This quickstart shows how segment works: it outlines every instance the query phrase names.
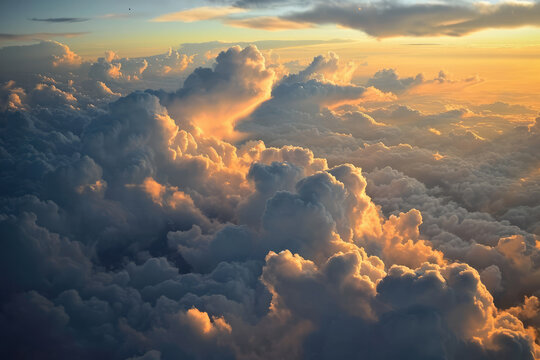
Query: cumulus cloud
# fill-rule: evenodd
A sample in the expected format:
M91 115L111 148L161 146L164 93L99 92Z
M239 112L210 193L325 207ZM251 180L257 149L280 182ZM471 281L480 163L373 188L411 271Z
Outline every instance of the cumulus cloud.
M416 95L421 94L432 94L438 92L452 90L459 90L467 86L478 84L483 81L478 76L474 76L461 80L454 80L445 72L441 70L435 78L431 79L426 79L424 75L420 73L414 76L401 78L395 69L383 69L375 73L367 82L368 87L369 85L386 92L390 92L398 94L408 92Z
M164 68L189 69L189 57L173 52L142 59L124 59L111 52L96 62L81 62L68 48L56 43L44 43L21 49L33 60L35 48L46 49L34 76L6 80L0 89L0 167L1 291L0 300L0 352L3 357L150 359L198 358L249 359L292 358L363 358L394 359L405 354L414 358L533 359L540 357L537 334L540 263L537 228L538 171L539 119L526 126L507 122L505 116L524 108L496 105L469 111L462 109L430 114L399 104L400 97L350 83L355 64L343 64L335 54L318 56L304 69L280 78L256 47L233 47L219 54L210 68L197 67L176 90L129 90L128 84L141 83L152 68L152 80L178 75ZM15 53L22 48L7 48L7 65L21 73L28 64L17 64ZM482 132L489 118L503 133ZM242 130L244 138L234 143L229 140ZM411 84L396 75L393 79L406 87Z
M173 115L180 121L185 121L199 128L204 132L220 138L231 138L235 136L234 131L235 122L244 116L248 115L258 104L270 97L275 77L274 71L266 67L265 59L259 50L254 46L250 46L243 49L239 47L234 47L222 52L217 56L214 68L197 68L185 81L183 87L174 94L162 94L162 100Z
M21 73L27 73L29 69L34 69L34 74L38 74L41 72L50 72L59 67L74 67L80 65L82 61L80 57L69 49L67 45L52 41L44 41L37 44L28 46L16 46L4 47L0 49L2 69L2 79L11 76L16 76Z
M312 62L304 69L297 74L293 74L284 79L285 82L304 82L311 79L315 79L324 82L328 82L342 84L350 84L353 75L357 67L353 62L346 63L340 62L339 56L333 52L329 52L327 56L320 55L314 58Z
M26 107L28 101L37 100L35 96L26 96L52 88L57 94L64 93L72 104L78 103L78 110L94 112L97 108L105 107L109 101L139 89L157 88L171 90L176 89L186 76L186 71L191 65L193 69L194 56L184 54L172 49L162 54L139 58L124 58L112 51L106 51L104 56L94 60L83 61L81 57L64 44L52 41L43 41L38 44L0 48L2 55L0 79L3 83L2 107ZM50 101L39 105L55 106ZM34 110L31 105L27 110ZM63 105L57 101L56 105ZM41 96L42 101L47 99Z
M25 90L17 86L16 88L15 81L11 80L2 85L0 89L1 98L0 110L5 111L8 109L16 110L17 109L22 109L24 106L22 102L26 95Z
M424 80L423 74L419 74L414 77L400 78L394 69L384 69L375 73L367 82L368 86L373 86L381 90L385 91L389 91L395 93L399 93L405 91L409 88L421 84Z

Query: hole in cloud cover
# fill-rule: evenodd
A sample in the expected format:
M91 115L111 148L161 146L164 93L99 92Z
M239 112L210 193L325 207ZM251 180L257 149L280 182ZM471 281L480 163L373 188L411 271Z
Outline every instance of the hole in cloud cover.
M2 250L0 256L2 358L79 359L233 359L318 358L423 359L534 359L540 356L537 334L540 316L539 188L540 118L526 124L507 121L512 115L534 116L530 108L500 103L428 113L401 104L399 95L415 85L445 83L420 77L400 78L394 70L380 70L363 86L351 83L354 66L333 53L317 56L305 69L292 74L253 46L228 48L208 64L194 63L196 58L173 51L152 57L127 59L110 52L96 61L84 61L62 43L46 42L34 45L1 49L0 128L1 178L0 221Z

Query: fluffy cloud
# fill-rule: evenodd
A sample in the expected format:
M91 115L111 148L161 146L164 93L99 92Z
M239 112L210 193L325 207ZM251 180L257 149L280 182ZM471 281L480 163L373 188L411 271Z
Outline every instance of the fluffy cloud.
M183 87L174 94L161 94L161 99L174 117L199 128L204 132L220 138L231 138L235 136L234 131L235 122L242 117L247 115L260 103L270 97L271 90L275 77L274 70L266 68L265 59L255 46L250 46L243 49L234 46L218 55L214 69L204 68L197 68L185 81Z
M30 68L33 76L42 72L49 73L53 72L59 68L73 68L81 64L82 60L79 56L70 50L68 46L54 41L43 41L34 45L5 47L0 50L2 70L1 74L4 81L9 76L20 76L30 73Z
M185 77L184 73L193 62L193 56L188 56L172 49L163 54L141 58L123 58L111 51L106 51L105 56L93 61L84 61L66 45L52 41L44 41L33 45L4 47L0 51L2 55L2 68L0 72L0 80L3 84L1 91L1 108L26 108L33 111L37 105L49 108L64 108L68 104L78 106L78 110L94 111L98 108L106 107L106 104L122 95L126 95L136 90L145 90L149 88L176 89Z
M389 91L395 93L399 93L404 91L411 87L419 84L423 82L424 78L420 73L414 77L400 78L394 69L384 69L375 73L373 77L369 79L367 83L369 86L373 86L383 91Z
M372 86L385 92L390 92L399 94L407 91L414 94L433 94L433 92L438 92L452 90L457 90L467 86L478 84L483 80L475 76L462 80L452 80L446 72L440 71L437 78L427 80L423 74L417 74L416 76L403 78L399 76L395 69L384 69L375 73L367 82L367 86Z
M53 63L55 56L27 82L21 77L5 80L1 91L0 136L1 170L0 227L2 231L0 317L1 353L3 357L147 359L201 358L238 359L366 357L391 360L405 353L414 358L531 359L540 357L537 337L540 261L537 213L538 119L527 127L507 123L505 116L523 108L505 107L498 116L493 115L501 106L427 114L399 104L399 97L349 83L354 65L341 63L335 54L316 57L307 68L279 79L257 47L233 47L219 54L211 68L196 68L177 91L155 90L124 92L153 68L152 81L179 75L166 67L186 70L190 59L174 52L144 59L119 59L113 52L94 63ZM486 119L492 119L503 135L484 130ZM225 142L242 130L246 138L237 143ZM60 51L59 60L69 53L63 46L47 44Z

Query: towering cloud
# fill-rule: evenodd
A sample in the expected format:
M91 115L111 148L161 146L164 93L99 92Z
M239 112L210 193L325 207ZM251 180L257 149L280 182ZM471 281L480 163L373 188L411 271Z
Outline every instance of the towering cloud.
M238 119L249 114L256 106L269 97L275 77L274 72L266 67L264 58L256 47L251 46L244 49L233 47L223 52L218 55L214 69L198 68L185 80L184 86L173 95L167 94L162 96L162 100L177 119L185 121L218 138L229 138L234 137L234 125Z

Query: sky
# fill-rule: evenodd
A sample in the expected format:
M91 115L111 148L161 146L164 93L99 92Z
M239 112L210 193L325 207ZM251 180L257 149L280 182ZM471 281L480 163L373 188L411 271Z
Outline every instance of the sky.
M523 89L536 93L540 92L540 70L535 64L540 55L539 5L534 2L508 2L500 1L470 2L375 1L357 4L345 1L324 2L312 1L183 1L96 1L89 3L58 1L3 1L1 5L0 42L3 46L29 44L37 39L61 41L85 59L95 59L110 49L124 57L152 56L187 43L220 41L229 43L271 40L287 40L293 42L280 45L276 52L289 62L301 59L305 62L323 52L334 51L339 48L342 59L363 62L369 64L356 74L367 78L381 64L395 68L408 75L429 71L435 75L441 68L462 77L474 75L491 79L480 87L491 100L513 101L516 93L530 105L534 105L534 97L527 99ZM357 11L355 20L332 14L345 9ZM331 43L313 48L304 44L304 40L327 41ZM379 16L380 20L362 25L362 13L366 13L368 18ZM456 30L442 28L454 22L466 24ZM511 94L500 94L501 82L507 83ZM332 40L348 41L346 45L338 47ZM389 22L395 25L390 31L382 30ZM318 18L311 15L314 10L326 15ZM529 74L512 70L528 68Z
M0 359L84 359L157 360L192 359L519 359L540 359L540 7L540 1L329 1L315 0L101 1L5 1L0 2L0 338Z

